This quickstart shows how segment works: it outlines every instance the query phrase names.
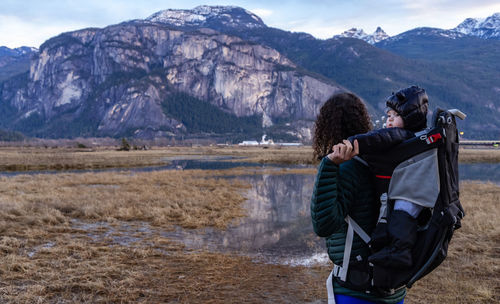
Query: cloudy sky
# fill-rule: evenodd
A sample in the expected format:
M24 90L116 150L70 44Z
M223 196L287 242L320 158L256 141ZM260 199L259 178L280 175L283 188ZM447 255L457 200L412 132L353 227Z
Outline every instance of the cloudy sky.
M145 18L157 11L170 8L181 9L190 9L200 5L233 5L245 8L260 16L268 26L293 31L307 32L318 38L326 39L353 27L361 28L368 33L373 33L378 25L392 36L413 28L425 26L447 29L455 27L467 17L484 18L500 11L500 0L377 0L347 0L343 1L333 0L247 0L217 1L207 0L203 1L193 0L174 1L166 0L46 0L0 0L0 45L9 47L30 46L37 47L49 38L64 32L89 27L102 27L127 20Z

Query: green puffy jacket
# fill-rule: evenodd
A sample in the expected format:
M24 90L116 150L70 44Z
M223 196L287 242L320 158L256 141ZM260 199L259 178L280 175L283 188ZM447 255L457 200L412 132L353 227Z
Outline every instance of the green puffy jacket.
M311 214L314 231L319 236L326 238L326 245L330 259L337 265L342 265L347 228L347 224L344 219L348 215L361 226L363 230L370 234L375 226L378 216L379 204L375 197L373 181L368 167L355 159L342 163L339 167L326 157L320 163L313 191L311 203ZM381 298L344 288L334 282L334 293L361 298L376 302L387 303L397 303L403 299L406 293L404 289L388 297ZM355 233L351 254L351 260L360 254L365 260L370 253L368 247L359 236Z

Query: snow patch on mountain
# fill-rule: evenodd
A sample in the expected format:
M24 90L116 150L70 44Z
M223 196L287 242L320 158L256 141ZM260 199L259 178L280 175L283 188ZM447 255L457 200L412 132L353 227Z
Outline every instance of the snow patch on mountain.
M334 38L354 38L363 40L371 44L374 44L381 41L386 39L389 38L389 34L388 36L380 27L377 27L376 31L374 33L370 34L365 33L362 29L352 28L348 30L343 32L342 34L334 36Z
M9 48L4 46L0 46L0 57L4 56L17 57L36 52L38 52L38 48L24 46L12 49Z
M363 40L371 44L375 44L381 41L388 39L387 41L397 41L406 37L406 33L410 33L413 35L433 35L440 36L452 39L462 38L466 36L475 36L484 39L500 39L500 13L496 13L486 18L467 18L460 24L456 28L447 30L436 28L422 27L413 29L404 33L391 37L386 34L379 26L373 34L366 34L362 29L352 28L339 35L334 36L334 38L355 38Z
M236 6L210 6L205 5L201 6L198 6L191 10L173 9L162 10L145 19L148 21L168 24L176 26L193 26L202 27L211 22L218 22L226 26L233 27L256 28L266 27L261 18L247 10Z
M485 39L500 39L500 13L496 13L486 18L468 18L452 30L468 35L476 36Z
M389 43L398 41L406 39L410 36L439 36L451 39L463 38L468 35L454 30L445 30L437 28L421 27L414 29L392 37L387 39L382 43Z

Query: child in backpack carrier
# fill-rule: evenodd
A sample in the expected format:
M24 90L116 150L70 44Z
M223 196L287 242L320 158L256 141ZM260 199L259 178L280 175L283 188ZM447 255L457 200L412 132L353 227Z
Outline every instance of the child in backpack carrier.
M372 172L375 176L375 187L383 205L387 199L387 194L392 173L400 161L395 157L391 157L387 151L406 140L416 136L415 134L425 129L427 125L428 96L423 88L412 86L401 90L389 97L386 102L387 108L387 115L386 128L348 138L351 142L358 141L360 157L368 163ZM418 223L417 218L423 207L412 202L400 199L396 199L386 225L378 225L372 235L371 247L374 252L368 259L371 264L388 267L410 267L412 263L412 250L417 238ZM384 223L383 213L378 221Z

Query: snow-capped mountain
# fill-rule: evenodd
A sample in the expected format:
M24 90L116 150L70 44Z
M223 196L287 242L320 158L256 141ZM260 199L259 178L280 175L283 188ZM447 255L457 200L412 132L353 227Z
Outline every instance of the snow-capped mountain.
M205 26L213 28L218 26L233 27L242 27L252 29L266 27L261 18L247 10L240 7L232 6L198 6L191 10L173 9L169 9L158 12L145 19L148 21L173 25L173 26L186 27L203 27Z
M496 13L484 19L475 18L468 18L460 24L455 28L453 30L460 32L464 34L476 36L485 39L500 39L500 13Z
M355 38L360 39L364 39L368 36L363 30L363 29L352 28L350 29L345 31L339 35L333 36L336 37Z
M374 44L390 37L381 27L377 27L376 31L371 35L370 34L370 38L367 42L371 44Z
M456 28L448 30L424 27L418 28L408 31L415 35L420 31L423 35L429 35L431 30L432 34L452 39L461 38L468 35L478 37L484 39L493 39L500 40L500 13L496 13L486 18L467 18L460 24ZM339 35L334 36L334 38L344 37L361 39L373 45L386 39L397 40L402 39L407 32L391 37L386 34L379 26L373 34L366 34L362 29L352 28Z
M12 49L9 48L4 46L0 46L0 57L7 56L16 57L21 56L35 52L39 51L38 50L37 48L24 46Z
M381 43L377 43L376 46L384 48L392 43L399 41L406 40L413 40L418 37L422 37L424 39L428 39L431 37L441 37L455 40L461 38L468 36L469 35L455 30L445 30L437 28L419 27L388 38L383 40Z
M343 32L342 34L334 36L334 37L355 38L363 40L373 45L374 44L379 42L390 37L381 29L381 27L377 27L376 31L374 33L370 34L366 34L362 29L352 28L348 30Z

